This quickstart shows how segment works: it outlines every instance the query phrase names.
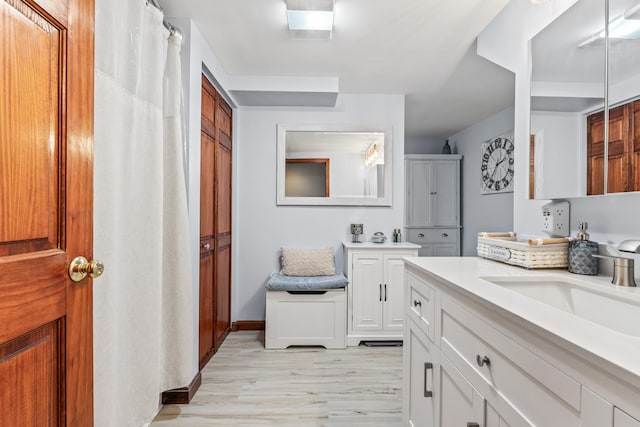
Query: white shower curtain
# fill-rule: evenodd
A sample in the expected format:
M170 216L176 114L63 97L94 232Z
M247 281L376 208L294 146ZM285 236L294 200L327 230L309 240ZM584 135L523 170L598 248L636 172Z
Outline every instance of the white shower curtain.
M160 391L189 384L192 373L193 333L192 323L193 309L188 232L187 203L180 134L180 36L170 36L162 24L162 14L143 0L96 0L95 152L94 183L94 256L105 263L105 274L94 284L94 377L95 427L141 426L149 421L157 411Z

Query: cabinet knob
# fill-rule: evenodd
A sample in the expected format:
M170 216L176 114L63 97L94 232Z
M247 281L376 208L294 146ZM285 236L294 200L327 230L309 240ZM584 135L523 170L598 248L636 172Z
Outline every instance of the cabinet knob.
M444 238L447 238L449 236L448 233L442 233L442 235L440 235Z
M414 300L413 303L415 307L423 305L421 304L423 303L419 300Z
M430 195L435 195L438 193L436 192L430 192Z
M423 233L419 233L418 236L420 238L424 238L425 237Z
M478 355L476 355L476 361L478 365L478 366L482 367L485 365L490 366L491 363L489 357L485 355L481 357L478 353Z

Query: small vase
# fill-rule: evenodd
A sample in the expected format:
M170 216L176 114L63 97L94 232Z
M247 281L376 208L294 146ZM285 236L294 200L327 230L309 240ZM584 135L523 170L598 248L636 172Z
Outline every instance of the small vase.
M451 154L451 148L449 144L448 140L446 140L441 152L441 154Z

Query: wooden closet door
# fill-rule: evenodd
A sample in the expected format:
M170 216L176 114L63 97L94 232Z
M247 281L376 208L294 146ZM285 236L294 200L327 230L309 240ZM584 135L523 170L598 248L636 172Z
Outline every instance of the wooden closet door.
M216 118L217 137L216 152L216 177L215 181L216 199L216 256L215 309L214 343L217 349L230 331L231 323L231 231L232 221L231 217L232 187L232 111L228 104L219 96L217 105Z
M631 128L630 132L631 136L631 142L630 146L631 154L630 167L631 171L632 187L630 191L640 191L640 101L636 101L631 104Z
M214 285L215 279L215 212L216 208L215 197L215 176L216 136L215 116L217 108L217 93L203 74L202 78L201 119L201 162L200 185L200 266L199 289L199 363L201 370L214 353L214 333L215 311L214 303L215 293Z

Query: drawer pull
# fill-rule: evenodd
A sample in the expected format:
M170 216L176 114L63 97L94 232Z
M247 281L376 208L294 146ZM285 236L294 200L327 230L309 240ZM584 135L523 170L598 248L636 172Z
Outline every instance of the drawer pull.
M424 233L419 233L418 236L420 238L424 238L424 236L425 238Z
M479 423L475 422L468 422L467 425L467 427L480 427Z
M413 301L414 307L421 306L422 304L423 303L419 300L415 300Z
M478 366L482 367L485 365L490 366L491 363L489 357L485 355L486 356L481 357L478 353L478 355L476 355L476 361L478 365Z
M424 397L431 397L433 396L433 392L427 389L427 373L428 371L433 369L433 364L428 362L424 363Z
M442 235L440 235L444 238L447 238L449 235L446 233L442 233Z

